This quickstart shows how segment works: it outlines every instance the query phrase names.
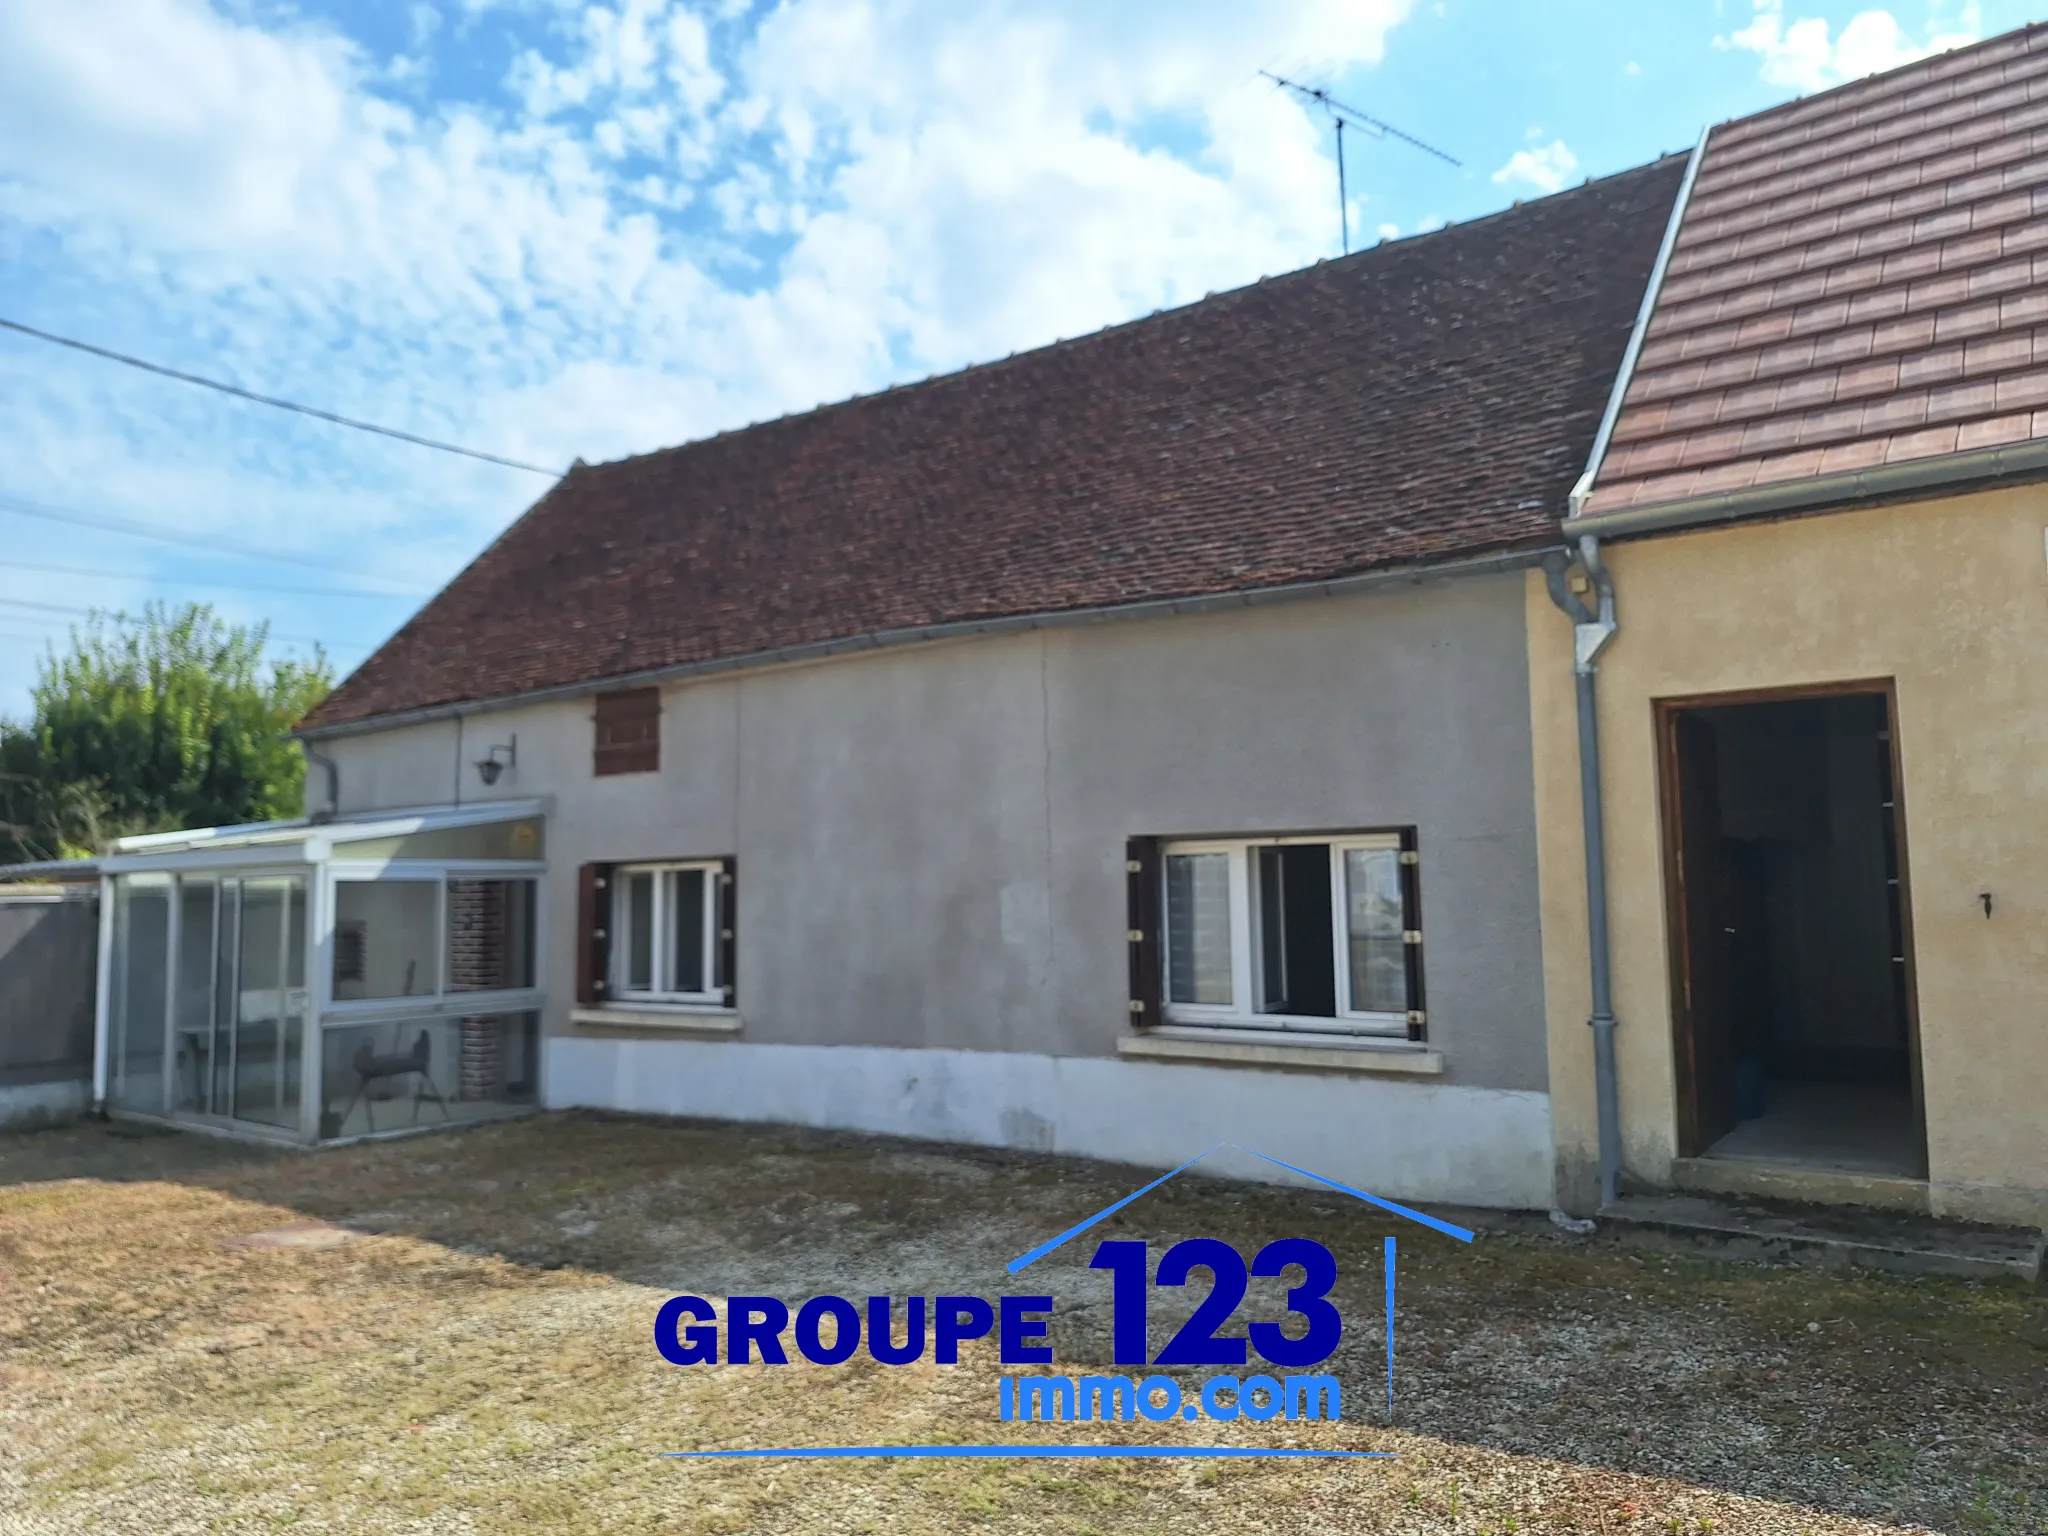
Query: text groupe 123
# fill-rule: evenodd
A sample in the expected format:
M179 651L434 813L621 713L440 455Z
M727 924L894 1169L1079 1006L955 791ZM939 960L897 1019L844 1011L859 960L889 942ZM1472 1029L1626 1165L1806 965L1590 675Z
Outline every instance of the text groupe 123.
M1305 1372L1333 1355L1343 1335L1343 1318L1329 1296L1338 1274L1335 1259L1324 1245L1298 1236L1267 1243L1248 1264L1236 1248L1217 1238L1189 1238L1168 1248L1153 1275L1144 1241L1113 1240L1100 1243L1090 1265L1112 1277L1112 1352L1116 1365L1244 1365L1252 1352L1287 1375L1214 1375L1188 1397L1171 1376L1090 1375L999 1378L998 1407L1000 1419L1251 1419L1341 1418L1342 1393L1335 1376ZM695 1294L674 1296L659 1309L654 1330L658 1351L672 1365L787 1364L786 1334L803 1360L818 1367L843 1364L864 1346L877 1364L901 1367L930 1356L937 1365L958 1364L960 1344L997 1334L1000 1362L1008 1366L1051 1363L1052 1296L1006 1294L992 1300L970 1294L906 1297L903 1342L895 1343L895 1300L888 1296L869 1296L864 1313L844 1296L813 1296L795 1310L771 1295L728 1295L722 1357L717 1307ZM1197 1268L1210 1271L1211 1290L1172 1338L1149 1358L1148 1299L1153 1287L1186 1287ZM1242 1303L1250 1277L1281 1278L1291 1267L1302 1270L1302 1280L1287 1291L1285 1313L1300 1320L1298 1336L1276 1321L1251 1321L1242 1336L1218 1333Z

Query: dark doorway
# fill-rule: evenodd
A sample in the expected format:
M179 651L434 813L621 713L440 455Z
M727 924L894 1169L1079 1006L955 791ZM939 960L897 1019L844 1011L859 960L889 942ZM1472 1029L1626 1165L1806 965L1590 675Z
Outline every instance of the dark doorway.
M1869 1173L1924 1177L1905 865L1888 685L1868 684L1818 691L1660 703L1682 1155L1799 1163Z

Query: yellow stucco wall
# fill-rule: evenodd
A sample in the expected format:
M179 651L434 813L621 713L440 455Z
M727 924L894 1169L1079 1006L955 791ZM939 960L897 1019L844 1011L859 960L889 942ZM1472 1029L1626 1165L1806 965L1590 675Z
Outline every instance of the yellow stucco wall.
M1599 689L1625 1167L1663 1185L1678 1147L1653 706L1657 698L1867 678L1895 678L1928 1142L1930 1203L1936 1212L2002 1220L2048 1220L2048 543L2048 485L1918 503L1668 535L1605 546L1616 580L1619 633L1600 660ZM1570 626L1532 572L1527 593L1553 1117L1563 1191L1585 1191L1596 1154L1583 863ZM1995 901L1988 920L1978 898L1988 889Z

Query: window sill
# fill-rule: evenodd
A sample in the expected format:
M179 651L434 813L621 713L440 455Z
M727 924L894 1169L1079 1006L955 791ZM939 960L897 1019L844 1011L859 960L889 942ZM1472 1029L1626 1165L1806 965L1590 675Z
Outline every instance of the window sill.
M703 1034L738 1034L742 1028L742 1017L736 1010L714 1006L663 1004L615 1003L601 1006L579 1006L571 1009L570 1021L575 1026L647 1029Z
M1442 1052L1406 1042L1335 1042L1326 1037L1311 1043L1303 1041L1258 1041L1193 1038L1192 1026L1182 1030L1155 1030L1119 1039L1119 1056L1225 1065L1276 1067L1299 1070L1440 1077L1445 1069Z

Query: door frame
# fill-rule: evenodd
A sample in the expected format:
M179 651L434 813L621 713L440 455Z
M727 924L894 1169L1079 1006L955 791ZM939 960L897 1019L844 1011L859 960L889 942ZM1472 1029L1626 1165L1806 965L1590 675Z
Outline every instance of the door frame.
M1688 984L1692 960L1686 924L1677 721L1687 711L1757 704L1794 702L1870 694L1884 700L1893 840L1897 869L1897 896L1914 1134L1924 1178L1926 1143L1921 1037L1899 714L1895 679L1888 676L1655 698L1651 701L1655 733L1666 946L1678 1155L1700 1157L1696 1085L1692 1080L1691 1019Z

